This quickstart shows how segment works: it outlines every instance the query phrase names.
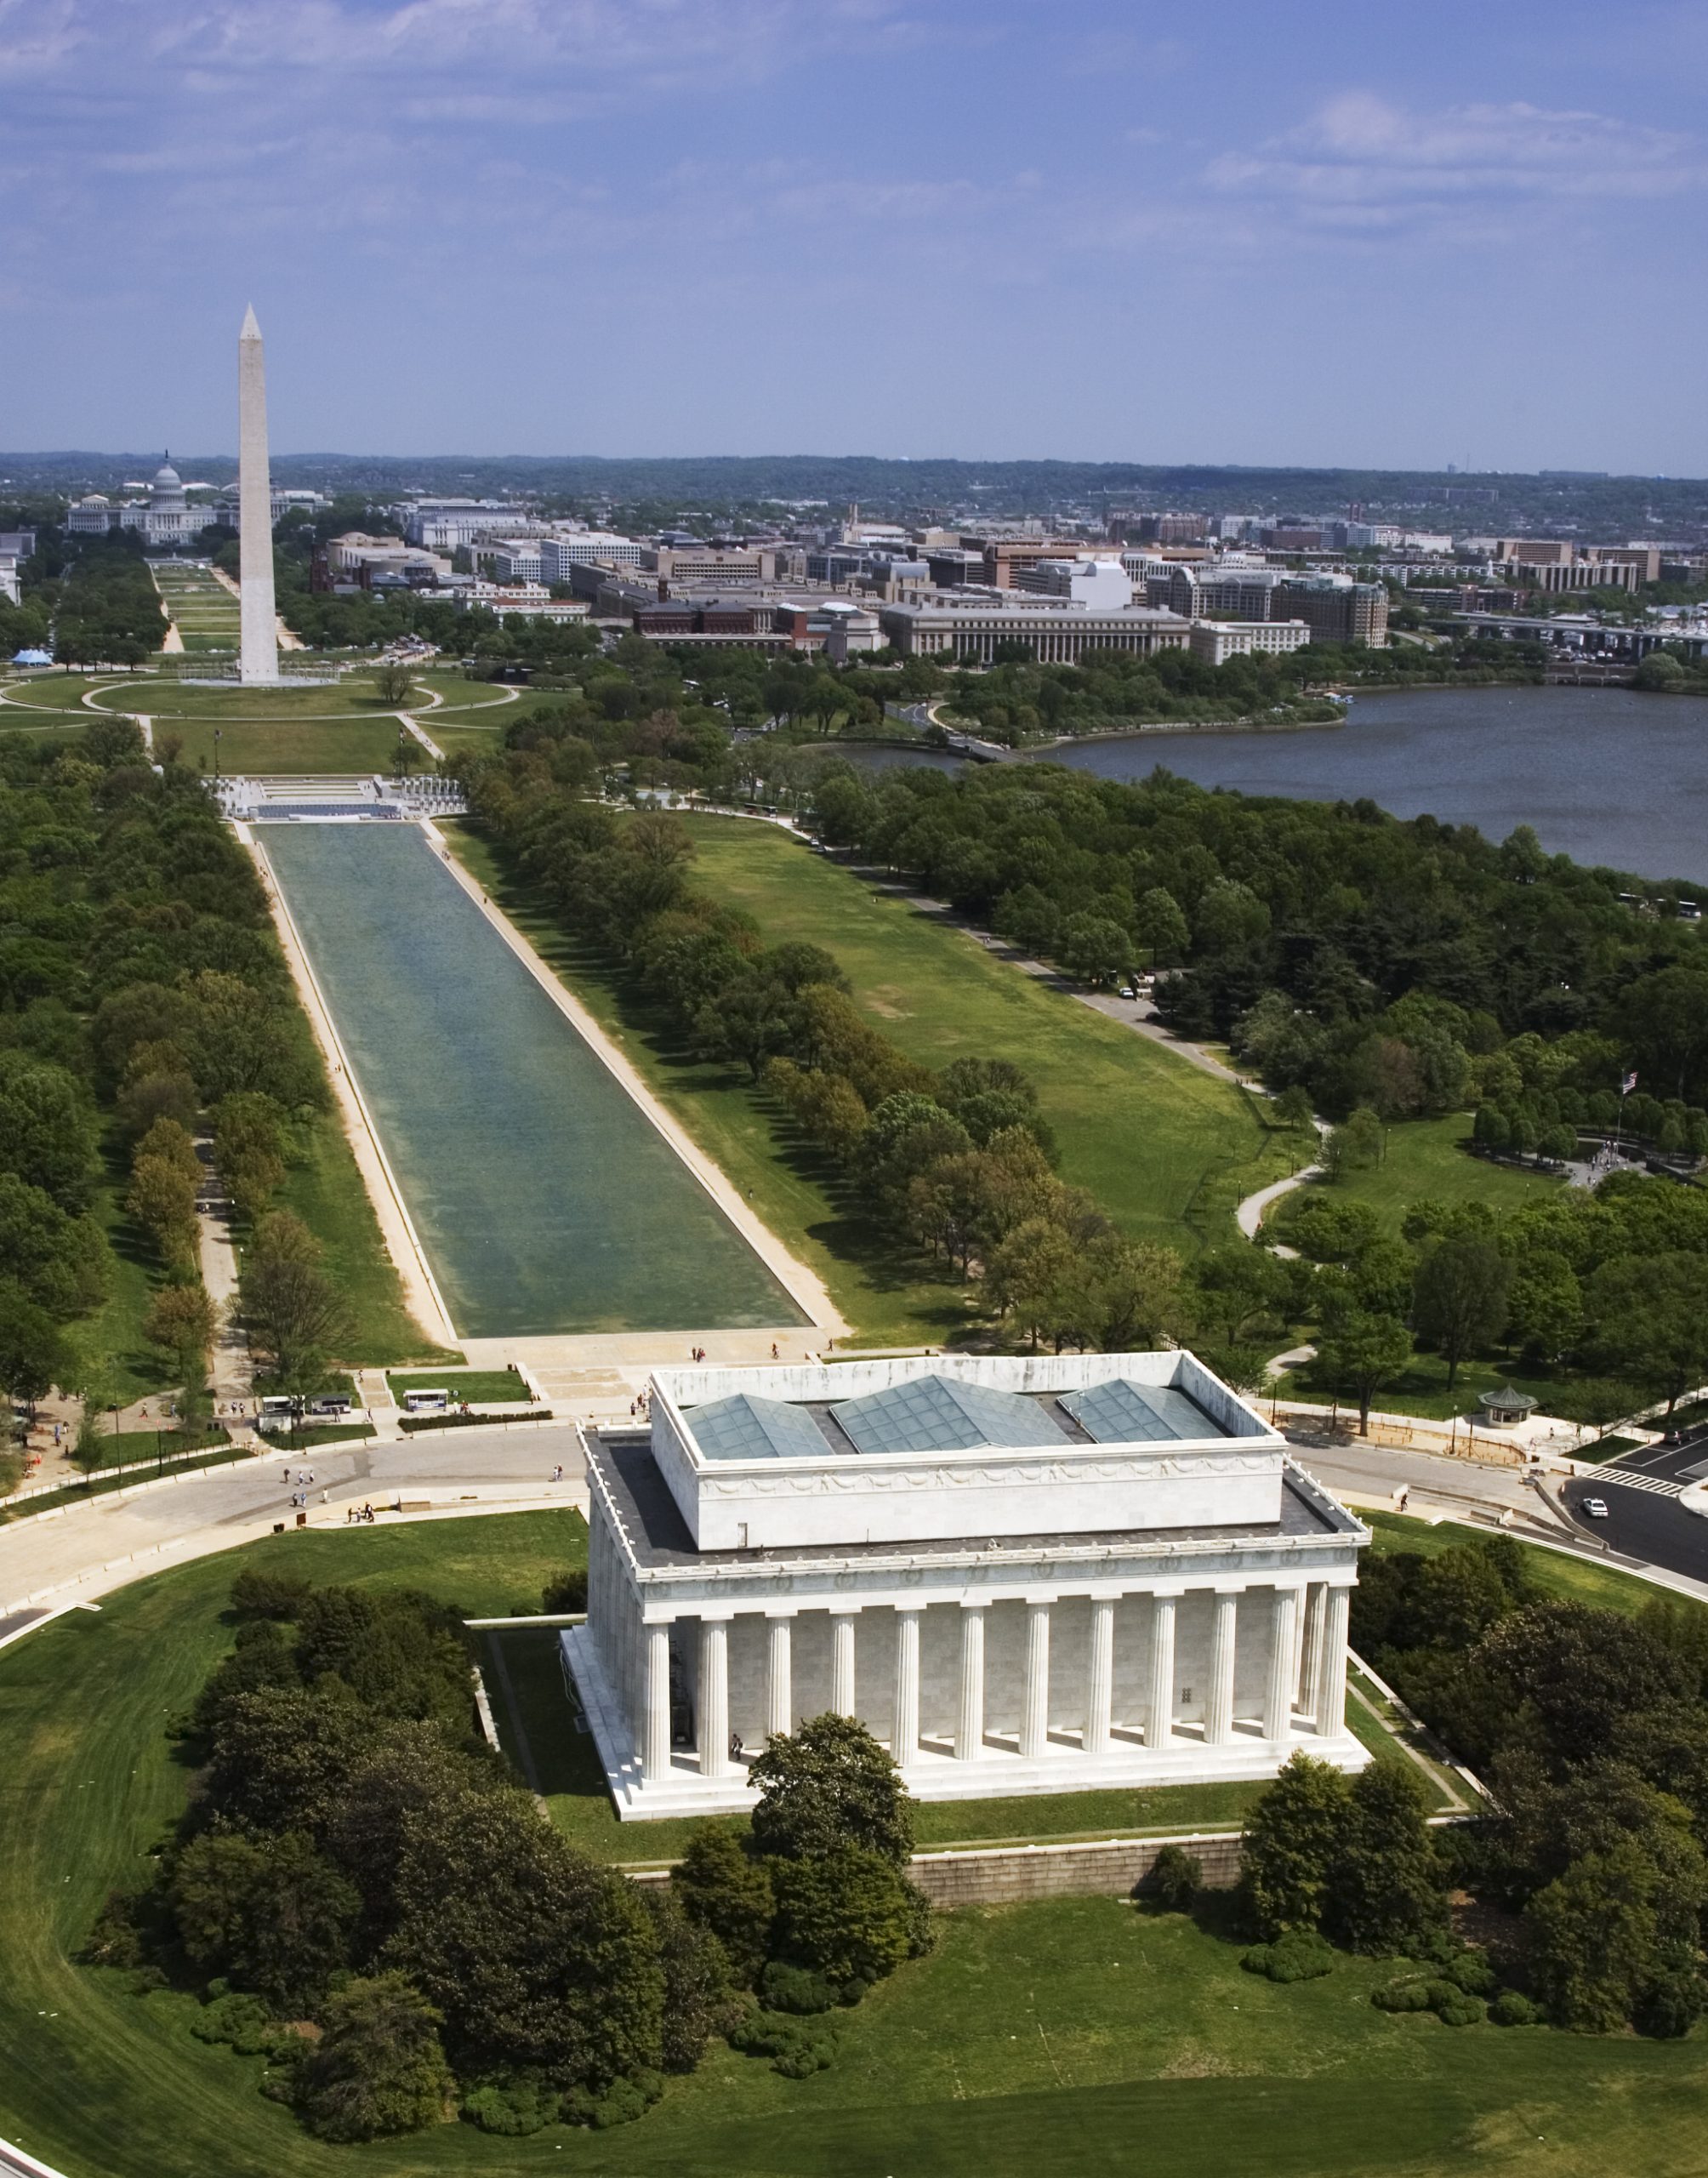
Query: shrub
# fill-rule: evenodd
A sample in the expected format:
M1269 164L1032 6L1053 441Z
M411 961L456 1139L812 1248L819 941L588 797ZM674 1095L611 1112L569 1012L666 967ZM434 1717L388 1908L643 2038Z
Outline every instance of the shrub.
M1200 1859L1173 1844L1164 1846L1156 1857L1146 1887L1164 1912L1190 1912L1205 1886Z
M1245 1970L1262 1976L1278 1983L1285 1984L1324 1976L1333 1970L1335 1955L1332 1947L1318 1935L1296 1931L1284 1936L1272 1943L1253 1947L1243 1954L1240 1964Z
M461 2105L461 2117L486 2132L507 2136L527 2136L537 2132L559 2117L562 2097L543 2081L537 2073L521 2073L482 2084L465 2095Z
M1528 2026L1539 2023L1542 2016L1540 2008L1530 1998L1517 1990L1509 1989L1500 1993L1489 2009L1489 2017L1496 2026L1507 2027Z
M595 2095L585 2089L574 2090L561 2098L562 2116L568 2121L604 2130L639 2120L663 2093L663 2078L655 2073L642 2071L618 2079L602 2094Z
M772 1737L749 1770L760 1795L750 1822L754 1844L762 1854L799 1861L851 1844L863 1848L899 1868L905 1865L913 1848L912 1805L896 1765L863 1725L851 1719L828 1713L803 1722L791 1736Z
M235 1993L222 1993L199 2011L191 2023L191 2033L204 2042L226 2044L239 2055L257 2055L267 2050L273 2038L272 2024L267 2007L253 1996Z
M1453 2003L1437 2004L1436 2014L1444 2026L1458 2027L1480 2023L1486 2016L1487 2008L1483 2000L1460 1993Z
M545 1585L541 1594L540 1610L544 1615L562 1615L585 1611L588 1605L588 1573L585 1568L565 1570L554 1576Z
M1443 1968L1443 1977L1467 1996L1486 1998L1491 1995L1498 1987L1498 1976L1488 1962L1477 1953L1467 1951L1448 1962Z
M1708 2005L1708 1991L1699 1976L1687 1970L1663 1974L1644 1992L1634 2010L1634 2023L1640 2033L1657 2038L1677 2038L1685 2036Z
M804 2078L832 2064L834 2054L834 2035L828 2026L809 2027L797 2018L761 2011L742 2023L730 2036L731 2045L745 2054L771 2058L773 2069L788 2078Z
M801 2016L827 2013L839 2000L839 1990L819 1973L779 1960L774 1960L766 1965L760 1979L759 1992L762 2004L773 2012Z
M1433 2009L1427 1984L1419 1980L1401 1979L1385 1985L1372 1992L1371 2002L1377 2008L1391 2013L1402 2014L1421 2013Z
M251 1567L240 1573L231 1590L231 1606L241 1617L290 1622L296 1619L311 1592L312 1584L306 1576L293 1571Z

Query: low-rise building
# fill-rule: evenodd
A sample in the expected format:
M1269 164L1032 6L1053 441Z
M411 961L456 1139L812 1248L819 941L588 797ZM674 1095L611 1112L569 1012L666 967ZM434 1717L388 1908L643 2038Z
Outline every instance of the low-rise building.
M879 617L888 642L902 656L949 656L963 664L989 665L1000 646L1023 643L1039 664L1075 664L1089 649L1111 647L1144 654L1185 646L1189 623L1169 612L1133 606L1111 611L1031 599L1005 604L945 597L932 602L904 603L884 607Z
M1016 571L1014 587L1021 593L1068 601L1096 610L1120 610L1132 604L1134 584L1120 560L1108 557L1043 559Z
M615 533L579 529L541 538L538 544L544 581L559 584L569 581L569 567L578 565L598 563L640 567L647 548L639 541Z
M1224 622L1194 619L1190 627L1189 647L1193 654L1218 667L1233 657L1258 654L1288 654L1310 642L1312 630L1303 620Z
M928 1801L1271 1777L1298 1749L1354 1771L1369 1758L1345 1719L1349 1596L1368 1531L1291 1458L1284 1439L1188 1352L925 1358L655 1372L646 1424L589 1434L589 1565L587 1619L561 1636L561 1648L621 1818L742 1810L753 1805L749 1765L767 1739L827 1711L859 1719L890 1750L913 1794Z

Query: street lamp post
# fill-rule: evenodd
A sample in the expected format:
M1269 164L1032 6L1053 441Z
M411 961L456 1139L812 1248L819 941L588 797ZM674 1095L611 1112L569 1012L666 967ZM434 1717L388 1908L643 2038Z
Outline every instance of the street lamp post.
M219 781L219 745L222 737L222 730L216 727L214 730L214 782L216 790Z

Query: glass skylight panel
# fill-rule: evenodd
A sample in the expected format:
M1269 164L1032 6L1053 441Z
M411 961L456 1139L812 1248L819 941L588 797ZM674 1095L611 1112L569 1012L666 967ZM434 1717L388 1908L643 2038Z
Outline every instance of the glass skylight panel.
M712 1461L824 1457L831 1448L808 1412L786 1402L740 1394L688 1409L685 1415L703 1456Z
M1159 1442L1201 1439L1227 1434L1192 1398L1176 1388L1142 1385L1121 1377L1063 1396L1060 1403L1097 1442Z
M1028 1446L1061 1439L1059 1428L1037 1403L1011 1394L930 1375L838 1405L831 1411L859 1452L869 1453L938 1451L976 1449L981 1445Z

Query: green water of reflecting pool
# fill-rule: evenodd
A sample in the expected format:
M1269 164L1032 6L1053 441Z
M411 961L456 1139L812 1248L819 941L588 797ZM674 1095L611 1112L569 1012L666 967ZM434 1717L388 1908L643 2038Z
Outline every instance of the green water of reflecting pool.
M470 1337L796 1325L808 1320L632 1099L464 892L417 826L276 824L259 832L458 1336Z

